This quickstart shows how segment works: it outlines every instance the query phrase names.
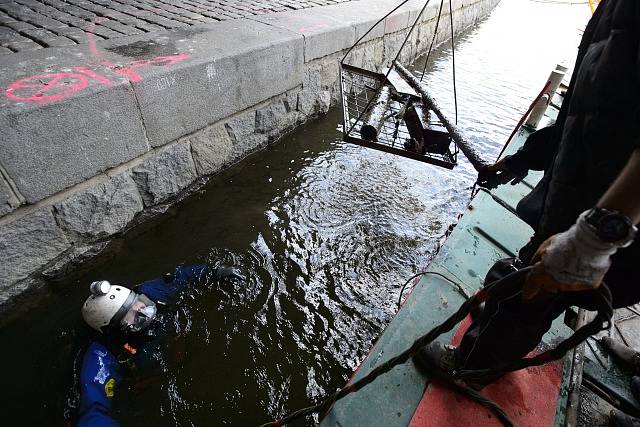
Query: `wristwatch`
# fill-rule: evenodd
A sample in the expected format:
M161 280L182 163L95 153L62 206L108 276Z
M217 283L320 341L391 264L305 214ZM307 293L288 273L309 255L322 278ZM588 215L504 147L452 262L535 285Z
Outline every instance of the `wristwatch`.
M585 218L585 222L590 225L600 239L605 242L614 243L620 247L624 247L630 244L634 239L637 232L637 228L633 223L630 218L615 211L611 211L603 208L594 207L588 212Z

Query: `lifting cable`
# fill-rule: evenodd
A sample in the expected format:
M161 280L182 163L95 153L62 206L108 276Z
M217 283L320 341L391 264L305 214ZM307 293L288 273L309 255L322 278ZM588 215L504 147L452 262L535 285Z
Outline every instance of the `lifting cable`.
M454 100L455 114L455 124L458 125L458 106L457 99L456 76L455 53L455 42L452 5L450 0L449 2L450 21L451 31L451 38L453 85ZM419 82L422 82L425 75L432 50L436 40L444 4L444 0L441 0L432 39L427 53Z
M437 276L442 278L454 287L457 292L467 300L471 297L467 292L463 286L441 273L432 271L424 271L415 274L405 282L401 289L398 301L398 310L402 305L402 296L406 288L410 282L418 277L426 275L432 275Z
M513 423L499 405L466 385L465 381L483 382L508 373L529 367L542 365L562 358L570 350L592 335L609 328L613 312L611 292L606 284L602 283L598 289L592 291L597 307L597 314L591 322L579 328L569 337L554 347L535 356L527 357L493 368L473 370L460 370L450 373L431 371L431 376L444 382L459 392L490 409L506 427L514 427ZM495 294L499 294L512 287L512 281L523 280L533 267L527 267L511 273L489 284L463 303L457 311L442 323L414 341L408 349L374 368L371 372L362 378L345 386L316 404L296 411L272 422L266 423L260 427L279 427L298 419L317 413L325 413L340 399L363 388L396 366L406 362L423 347L432 342L441 335L451 330L482 303Z
M394 67L406 82L420 95L425 106L434 112L455 143L457 149L459 148L478 172L483 171L488 165L464 136L456 124L451 123L448 120L440 110L435 101L421 85L419 80L408 70L399 63L398 59L406 44L429 4L431 0L426 0L425 4L418 13L395 56L384 75L383 81L387 80ZM380 95L385 85L377 87L372 97L368 99L355 120L350 119L351 125L345 124L344 134L349 135L361 120L372 104ZM340 63L342 71L346 66L345 62L347 57L360 42L379 24L409 0L405 0L380 19L349 48ZM456 123L458 118L457 86L455 72L455 52L452 57L453 61L453 74L454 104L456 115ZM452 0L449 0L450 23L452 35L452 49L455 50L455 44ZM437 32L434 37L430 49L434 46ZM442 17L442 9L437 16Z
M467 292L463 286L446 276L440 273L431 271L422 271L411 276L404 284L401 288L398 297L397 307L398 311L402 305L402 296L409 283L418 277L429 274L439 276L443 278L456 288L457 292L461 294L465 299L469 299L471 297ZM460 213L457 218L456 222L449 225L443 234L438 240L435 250L430 256L427 264L430 264L431 262L439 252L442 247L442 242L447 240L446 239L450 236L463 214L464 213ZM419 281L412 286L413 289ZM473 193L471 198L473 200Z
M425 74L433 47L436 40L437 35L443 7L444 3L444 0L441 0L433 34L429 49L428 49L420 79L419 81L422 82Z
M402 43L384 76L386 80L397 62L403 49L428 6L431 0L427 0L418 14ZM408 2L410 0L403 0L402 2L381 18L350 47L341 60L340 65L344 65L346 58L359 43L378 25L393 13ZM365 107L346 133L350 133L355 125L360 121L372 102L380 92L384 86L382 85L376 90L375 94L368 102Z

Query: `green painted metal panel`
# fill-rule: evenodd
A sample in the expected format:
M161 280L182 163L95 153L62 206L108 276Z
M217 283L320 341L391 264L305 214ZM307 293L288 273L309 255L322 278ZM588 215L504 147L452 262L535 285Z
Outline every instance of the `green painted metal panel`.
M490 194L484 191L480 191L469 206L468 210L457 225L454 232L449 238L434 263L448 270L473 292L482 285L486 273L496 260L503 258L516 255L520 247L527 242L531 234L531 228L518 218L495 201Z
M554 427L562 427L566 425L566 417L569 393L570 393L571 379L567 373L571 372L571 369L573 362L570 357L566 357L563 364L563 376L560 388L559 397L557 401L555 422Z
M630 378L635 373L620 367L606 351L600 346L599 342L594 339L589 339L585 348L585 355L584 376L589 379L618 400L624 400L627 405L635 407L640 411L640 406L633 396L630 389Z
M483 284L486 273L497 260L517 254L518 249L528 241L532 233L531 228L513 214L505 209L487 193L481 192L474 199L445 246L433 263L448 271L471 293L475 292ZM563 322L562 316L554 321L550 330L543 338L543 342L550 345L570 335L571 331Z
M415 410L423 395L428 379L418 372L413 363L410 361L402 365L398 366L355 394L350 395L338 402L322 422L321 426L390 426L406 426L411 419ZM465 299L445 280L436 276L429 275L416 286L407 302L388 326L354 376L356 380L367 374L375 367L409 347L415 339L439 324L455 310ZM451 340L452 332L443 336L443 340Z

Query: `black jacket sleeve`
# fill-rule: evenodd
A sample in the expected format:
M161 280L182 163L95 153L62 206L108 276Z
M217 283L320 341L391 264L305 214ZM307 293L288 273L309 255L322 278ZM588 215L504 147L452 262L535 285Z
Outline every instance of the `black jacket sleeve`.
M531 134L520 149L512 155L505 157L505 164L508 170L517 176L524 175L530 170L546 170L552 161L558 148L560 138L557 134L557 127L554 125L537 130Z

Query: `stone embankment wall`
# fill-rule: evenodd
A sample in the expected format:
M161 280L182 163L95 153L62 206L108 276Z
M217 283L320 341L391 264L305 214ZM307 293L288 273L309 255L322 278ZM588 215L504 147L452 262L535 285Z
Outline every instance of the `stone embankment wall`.
M120 39L6 55L0 58L0 126L3 134L0 151L0 307L4 308L18 295L103 250L111 238L161 212L217 172L281 137L304 121L340 103L338 64L343 54L372 24L399 2L387 0L368 0L266 15ZM411 1L377 26L351 54L347 63L377 71L392 59L424 2ZM432 2L400 58L406 64L428 48L433 33L439 2ZM454 0L454 24L459 32L490 12L499 0ZM448 38L450 31L446 4L438 36L439 42Z

